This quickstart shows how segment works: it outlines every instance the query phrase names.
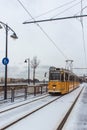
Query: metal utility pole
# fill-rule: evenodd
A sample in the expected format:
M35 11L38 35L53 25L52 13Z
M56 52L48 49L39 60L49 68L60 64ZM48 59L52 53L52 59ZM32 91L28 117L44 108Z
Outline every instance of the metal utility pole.
M79 15L75 16L72 16L66 17L54 18L48 19L36 20L27 22L23 22L23 24L28 24L35 23L46 22L50 21L63 20L69 19L78 18L87 17L87 15Z
M26 63L28 63L28 84L30 84L30 59L29 58L25 59L24 63L25 62Z
M67 69L71 71L72 71L73 63L72 65L73 61L74 60L66 60L66 69Z
M8 32L9 30L13 32L13 34L11 36L12 38L17 39L18 38L16 34L13 29L10 28L12 27L10 27L6 24L0 21L0 29L2 29L2 25L1 27L2 24L5 29L6 35L6 44L5 48L6 46L5 53L5 58L3 58L2 62L5 66L5 80L4 93L4 99L7 99L7 64L9 63L8 54Z

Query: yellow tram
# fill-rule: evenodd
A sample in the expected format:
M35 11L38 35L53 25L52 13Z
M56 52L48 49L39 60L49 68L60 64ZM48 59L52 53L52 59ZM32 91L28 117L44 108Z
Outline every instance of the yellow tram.
M50 67L49 72L49 78L48 89L48 93L52 94L55 93L64 94L68 93L78 87L80 83L79 84L79 80L78 76L77 76L72 72L69 70L64 69L62 68Z

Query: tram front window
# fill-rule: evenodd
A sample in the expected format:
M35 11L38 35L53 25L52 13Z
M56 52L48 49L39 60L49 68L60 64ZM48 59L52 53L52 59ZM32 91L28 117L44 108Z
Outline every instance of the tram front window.
M49 81L50 80L60 80L60 73L50 73Z

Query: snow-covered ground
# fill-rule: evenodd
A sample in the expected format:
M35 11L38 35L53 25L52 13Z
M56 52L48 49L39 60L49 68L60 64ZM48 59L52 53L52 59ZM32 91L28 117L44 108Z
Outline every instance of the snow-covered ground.
M56 129L58 125L61 121L65 114L66 113L73 102L79 92L80 92L81 88L85 85L81 85L79 88L72 92L64 96L60 99L59 99L51 104L50 104L37 112L36 112L28 117L27 117L24 119L20 121L11 127L10 127L6 130L17 130L15 129L22 130L56 130ZM70 128L69 130L71 130ZM71 119L72 121L72 118Z
M23 104L23 103L31 101L40 97L42 97L46 95L48 93L44 93L42 94L38 94L35 96L32 94L27 96L27 99L26 99L23 97L19 97L14 99L14 102L11 102L11 99L8 99L4 101L5 100L0 101L0 109L3 108L7 108L7 106L11 106L10 107L14 105L14 106L18 104Z
M60 99L51 104L50 104L37 112L36 112L28 117L20 121L11 127L5 130L17 130L15 129L22 130L56 130L56 129L58 125L61 121L65 114L66 113L73 102L77 95L80 91L82 87L84 87L83 91L80 97L79 98L78 103L76 105L63 129L64 130L87 130L87 108L86 110L87 104L87 100L86 102L87 96L87 84L81 84L79 88L72 92L64 96ZM3 107L0 106L0 110L3 110L7 107L16 106L17 104L21 104L22 102L19 101L19 103L11 103L11 105L8 103L6 103L6 107L5 106ZM27 100L23 102L27 102L29 100ZM9 120L10 114L8 118L7 120ZM1 118L0 120L2 120Z

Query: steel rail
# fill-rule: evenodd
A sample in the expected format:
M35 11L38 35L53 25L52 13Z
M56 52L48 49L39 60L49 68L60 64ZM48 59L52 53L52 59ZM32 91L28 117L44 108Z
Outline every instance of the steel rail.
M1 127L0 130L4 130L12 126L13 125L14 125L18 122L32 114L43 108L52 103L60 98L64 96L65 95L58 97L47 103L46 103L43 105L32 111L28 113L27 113L21 117L20 117L16 120L12 121L12 122L7 124L7 125Z
M74 107L76 103L82 92L84 88L82 88L75 100L71 106L68 111L59 125L56 130L62 130L68 118Z
M45 95L47 96L40 97L31 101L29 101L25 103L21 104L17 106L12 107L5 110L0 111L0 114L11 110L17 108L28 104L39 100L49 96L51 95Z

